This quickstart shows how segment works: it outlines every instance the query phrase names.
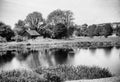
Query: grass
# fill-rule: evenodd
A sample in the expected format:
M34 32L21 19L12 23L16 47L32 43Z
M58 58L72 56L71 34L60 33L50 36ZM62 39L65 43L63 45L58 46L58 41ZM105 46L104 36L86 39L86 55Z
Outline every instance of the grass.
M80 38L75 38L64 40L65 39L60 40L54 39L41 39L29 40L25 42L14 42L4 43L0 43L1 47L0 46L0 50L9 50L24 49L28 48L31 49L35 49L48 48L46 49L51 48L77 48L75 47L80 48L97 48L101 47L99 48L104 47L115 47L113 46L118 47L120 47L120 37L110 37L106 38L102 37L96 37L92 38L86 37L78 37Z
M11 71L2 71L0 74L0 82L46 82L46 80L41 77L39 77L41 76L37 74L30 71L23 70L19 71L21 70L17 71L19 70L15 70Z
M100 68L95 66L91 67L84 66L80 66L64 65L57 65L59 66L48 67L50 68L45 67L41 67L37 68L32 71L26 70L20 70L4 71L0 72L0 82L62 82L68 80L68 81L71 80L89 79L93 79L102 78L111 77L112 75L108 70L104 68Z
M83 66L79 66L65 65L58 65L58 66L46 68L41 67L34 70L35 72L41 74L45 72L47 73L51 73L56 75L60 77L61 79L66 80L73 80L88 79L93 79L102 78L111 77L112 75L108 70L104 68L100 68L96 66L91 67Z
M11 71L2 71L0 74L0 82L61 82L62 81L58 76L48 73L38 74L38 73L26 70L13 70Z

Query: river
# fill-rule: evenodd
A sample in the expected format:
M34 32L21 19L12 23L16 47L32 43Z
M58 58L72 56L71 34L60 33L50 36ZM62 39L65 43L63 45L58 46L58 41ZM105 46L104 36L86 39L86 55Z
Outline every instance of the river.
M115 48L108 48L90 49L72 49L55 49L33 50L27 50L9 51L1 51L0 54L0 71L3 70L10 70L23 68L26 69L31 69L29 70L36 68L40 66L47 66L47 67L51 66L55 66L61 64L81 65L92 66L98 66L103 68L107 68L112 74L116 75L120 75L120 49L113 47Z

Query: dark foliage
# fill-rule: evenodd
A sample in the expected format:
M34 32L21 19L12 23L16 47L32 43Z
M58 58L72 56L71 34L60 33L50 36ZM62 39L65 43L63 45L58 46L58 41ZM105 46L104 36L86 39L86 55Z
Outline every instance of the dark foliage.
M39 25L40 27L41 23L42 25L44 20L41 13L39 12L33 12L27 15L25 21L27 25L28 23L29 28L32 30L36 30L37 32Z
M95 36L95 30L97 26L93 24L93 25L88 26L87 32L89 37L91 37Z
M5 37L7 41L11 41L11 38L14 37L15 34L14 33L10 26L7 25L1 22L0 23L0 37L1 35L4 39Z
M104 32L104 36L107 37L108 37L108 36L113 34L113 29L109 23L107 24L105 24L104 27L105 28Z
M25 22L22 20L18 20L18 21L15 25L14 32L15 30L16 35L18 35L22 36L26 29L27 30L29 28L25 27Z
M36 73L28 70L13 70L11 71L2 71L0 74L0 82L62 82L61 78L56 75L51 73L47 73L45 72L41 74Z
M53 34L52 38L56 39L60 39L67 36L67 27L65 27L65 25L61 23L58 23L53 29Z
M45 38L52 38L53 31L54 25L46 24L48 25L46 25L43 27L38 29L39 34Z
M0 55L0 63L2 66L2 63L10 62L13 58L13 57L16 55L11 52L12 51L8 51L4 52L6 51L2 52L1 50Z
M45 79L46 77L47 81L48 82L62 82L62 79L60 77L53 73L45 73L44 76Z
M120 27L117 26L117 28L115 30L116 35L119 36L120 36Z
M88 79L93 79L102 78L111 77L112 75L108 70L104 68L100 68L95 66L91 67L83 66L79 66L65 65L60 65L55 67L43 68L41 67L36 69L35 72L39 73L40 74L44 73L42 72L50 73L54 74L58 76L64 80L73 80Z
M83 24L81 28L82 37L83 36L87 36L88 35L87 30L88 25L87 24Z
M41 77L40 75L35 73L31 71L27 71L23 70L19 71L18 70L14 70L12 71L5 71L7 72L4 71L0 73L0 82L47 82L47 80L46 79Z
M67 37L72 37L73 34L75 30L75 27L74 26L70 26L67 30Z

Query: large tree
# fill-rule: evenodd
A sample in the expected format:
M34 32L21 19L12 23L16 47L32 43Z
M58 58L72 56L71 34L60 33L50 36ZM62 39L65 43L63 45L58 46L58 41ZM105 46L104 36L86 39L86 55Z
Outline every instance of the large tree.
M88 25L87 32L88 36L91 37L95 36L95 30L97 26L94 24L89 26Z
M115 29L115 34L118 36L120 36L120 27L118 25Z
M113 30L110 24L108 23L106 24L98 25L96 29L95 30L95 35L98 36L103 36L108 37L106 36L112 35L113 31Z
M53 30L53 28L56 26L50 24L44 25L42 25L44 26L38 29L39 34L45 38L47 37L48 38L52 38Z
M104 30L103 26L97 25L97 26L94 32L95 36L103 36L103 28Z
M47 37L48 38L58 39L62 39L63 37L67 37L67 31L68 31L66 26L64 24L60 23L59 23L55 25L48 24L42 28L37 31L45 38ZM71 28L70 31L72 28L71 26ZM72 31L71 30L71 32L72 32Z
M56 25L53 29L53 31L52 38L59 39L66 37L67 37L67 28L64 24L60 23L56 24Z
M83 24L80 29L81 29L82 35L83 36L87 36L88 33L87 32L88 25L87 24Z
M25 20L26 24L30 27L30 29L34 30L38 30L38 28L39 28L42 23L43 25L44 20L41 13L39 12L34 12L29 14L28 14Z
M49 23L55 25L59 23L61 23L67 26L68 27L72 25L73 23L73 13L69 10L66 11L58 9L56 10L55 10L48 15L47 19L47 23Z
M21 35L22 36L25 30L29 28L25 27L25 22L22 20L18 20L18 21L15 25L15 26L14 30L17 35Z
M11 38L14 37L14 33L10 26L5 24L2 22L0 22L0 37L1 35L4 39L5 37L7 41L11 41Z
M113 29L110 23L108 23L104 25L104 36L106 37L113 34Z

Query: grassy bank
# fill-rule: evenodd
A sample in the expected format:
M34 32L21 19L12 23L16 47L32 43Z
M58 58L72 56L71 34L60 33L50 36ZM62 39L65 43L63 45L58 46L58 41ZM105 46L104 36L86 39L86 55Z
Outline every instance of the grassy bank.
M79 38L78 38L63 40L59 40L53 39L55 40L51 39L39 39L31 40L24 42L14 42L4 43L0 43L0 50L10 50L25 49L46 49L50 48L48 49L53 48L97 48L112 47L120 47L120 38L118 37L108 37L110 38L98 37L93 38L85 37L81 38L83 37Z
M34 49L43 48L97 48L112 47L120 47L120 38L118 37L108 37L110 38L98 37L91 38L87 37L83 37L79 38L75 38L64 40L58 40L54 39L56 40L50 39L39 40L39 39L27 41L30 42L25 45L27 46L25 47Z
M48 73L38 74L38 73L26 70L13 70L11 71L2 71L0 74L0 82L62 82L62 81L58 76Z
M41 67L37 68L32 71L24 70L18 70L8 71L4 71L0 72L0 82L62 82L68 80L68 81L71 80L89 79L93 79L102 78L111 77L112 75L107 69L103 68L96 67L94 66L95 67L80 66L74 67L76 66L66 65L58 65L60 66L55 66L47 68L45 67Z
M120 82L120 76L113 76L115 77L103 78L97 79L85 80L78 80L66 81L64 82Z
M33 81L37 82L35 81L44 82L44 79L40 77L41 76L30 71L22 70L14 70L12 71L2 71L0 74L0 82L30 82L28 81L35 82Z
M73 80L88 79L93 79L102 78L111 77L112 75L108 70L104 68L100 68L95 66L91 67L83 66L79 66L65 65L58 65L58 66L46 68L42 68L42 67L36 69L35 72L39 74L42 74L43 72L47 73L51 73L56 75L60 77L61 79L66 80Z

